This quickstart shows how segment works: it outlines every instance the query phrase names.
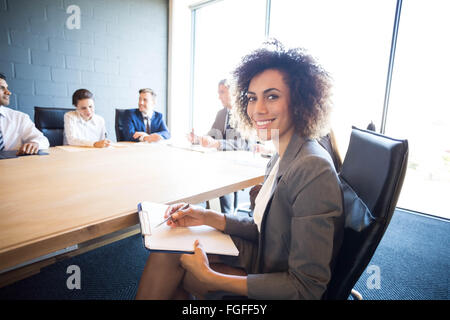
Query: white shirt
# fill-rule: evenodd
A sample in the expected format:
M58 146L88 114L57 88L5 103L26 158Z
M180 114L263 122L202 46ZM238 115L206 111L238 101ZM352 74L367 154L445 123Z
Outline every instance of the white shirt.
M271 192L273 188L275 179L276 178L279 166L280 158L278 158L277 162L273 167L264 183L259 192L255 200L255 207L253 217L256 224L260 233L262 218L264 214L265 210L271 196Z
M100 115L94 114L91 119L87 121L83 119L81 115L76 111L70 111L64 114L64 145L89 146L93 146L95 142L97 142L106 139L106 134L105 121Z
M0 129L2 133L5 147L4 150L19 150L22 145L26 143L34 142L38 144L40 149L49 149L49 141L35 126L28 115L22 112L18 111L0 105Z

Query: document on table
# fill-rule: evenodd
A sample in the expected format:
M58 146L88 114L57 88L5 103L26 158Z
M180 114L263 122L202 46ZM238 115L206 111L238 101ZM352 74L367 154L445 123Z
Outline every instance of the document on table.
M45 151L39 150L37 154L25 154L17 155L18 150L2 150L4 151L0 151L0 160L3 159L8 159L20 157L24 156L39 155L49 155L49 153Z
M197 144L192 144L186 139L179 139L171 138L173 139L165 140L164 143L165 144L171 147L177 148L204 153L212 153L217 152L217 148L207 148Z
M56 148L61 149L65 151L72 152L79 152L93 150L94 148L95 147L81 146L75 146L67 145L63 145L61 146L56 146Z
M237 248L229 235L208 226L182 227L172 228L165 224L155 227L164 220L164 214L168 206L161 204L149 202L141 202L138 206L139 216L141 227L141 231L143 238L145 247L152 251L163 251L181 253L193 253L195 240L199 240L206 253L237 256L239 253Z
M61 146L56 146L56 147L65 151L72 152L76 152L94 150L99 149L92 146L79 146L67 145L63 145ZM125 144L113 143L111 143L109 147L106 148L124 148L129 147Z

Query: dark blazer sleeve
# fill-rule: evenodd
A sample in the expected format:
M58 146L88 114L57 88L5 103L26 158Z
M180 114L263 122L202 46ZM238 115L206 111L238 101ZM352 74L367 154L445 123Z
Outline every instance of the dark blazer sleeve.
M171 136L169 131L164 121L163 117L161 113L155 111L155 114L152 120L151 129L151 133L156 133L158 134L165 139L169 139Z
M127 110L124 117L123 130L123 134L125 141L130 141L137 142L140 140L138 139L134 139L133 136L136 131L139 131L137 127L136 128L137 122L137 118L136 114L135 109L131 109L133 110Z
M232 236L237 236L244 239L257 243L259 234L258 230L253 218L247 217L242 217L231 215L225 215L225 221L226 221L224 233L228 234Z

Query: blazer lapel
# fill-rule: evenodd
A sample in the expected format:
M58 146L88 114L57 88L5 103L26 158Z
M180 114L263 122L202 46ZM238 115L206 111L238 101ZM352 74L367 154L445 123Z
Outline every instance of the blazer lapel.
M290 165L300 151L303 145L306 140L296 133L294 133L287 147L283 157L280 161L276 178L274 185L271 191L271 195L270 199L271 199L278 183L278 182ZM266 172L266 178L275 165L279 157L278 153L273 156L269 167Z
M294 132L294 133L287 147L283 157L280 161L277 174L272 188L270 197L264 212L261 223L261 230L259 240L259 246L257 258L257 264L260 271L261 269L261 262L262 264L261 256L263 244L264 243L263 239L265 232L265 224L266 218L270 210L272 200L279 181L286 171L301 149L306 140L298 134ZM276 163L279 158L279 154L278 153L273 156L270 165L266 173L266 178Z
M153 110L151 116L149 120L150 120L150 131L152 134L155 130L157 129L154 129L159 127L159 124L157 122L156 112L154 111Z
M297 133L295 131L286 149L283 157L279 165L279 171L278 169L277 179L278 179L285 173L289 166L296 157L297 156L306 140Z
M139 110L140 109L135 109L136 125L136 131L145 131L144 122L144 120L142 114ZM144 126L144 130L143 128Z

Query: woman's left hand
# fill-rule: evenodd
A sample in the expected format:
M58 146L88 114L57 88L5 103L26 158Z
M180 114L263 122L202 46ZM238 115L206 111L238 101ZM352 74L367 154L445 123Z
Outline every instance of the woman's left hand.
M183 254L180 260L182 267L195 276L199 280L204 283L208 283L211 274L211 270L207 256L202 246L197 239L194 244L194 254Z

